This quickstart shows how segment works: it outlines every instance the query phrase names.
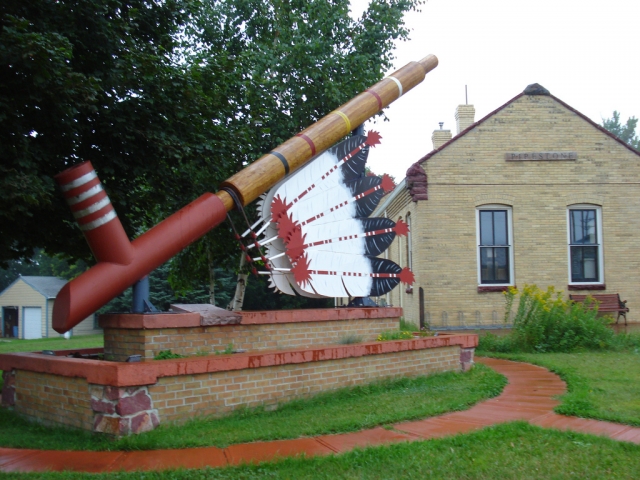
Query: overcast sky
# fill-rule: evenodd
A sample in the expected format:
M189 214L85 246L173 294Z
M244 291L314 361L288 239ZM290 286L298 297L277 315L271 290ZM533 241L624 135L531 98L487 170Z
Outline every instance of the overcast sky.
M623 121L632 116L640 117L640 63L637 58L640 48L640 0L538 0L533 2L518 0L429 0L418 12L407 15L407 25L411 30L411 41L398 43L395 66L390 73L410 62L432 53L439 58L439 66L425 77L425 81L392 104L386 111L391 122L367 123L366 128L380 131L384 140L369 154L369 165L376 174L391 173L399 182L410 165L432 150L431 135L441 121L455 136L456 130L454 114L456 106L465 103L465 84L468 90L468 103L475 106L477 121L523 91L528 84L539 83L553 94L597 123L611 116L614 110L621 112ZM368 0L352 0L352 14L357 17L366 7Z

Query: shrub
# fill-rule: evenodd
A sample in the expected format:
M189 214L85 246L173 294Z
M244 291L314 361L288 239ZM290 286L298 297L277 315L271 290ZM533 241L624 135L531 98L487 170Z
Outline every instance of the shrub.
M362 335L350 334L342 337L336 342L339 344L355 344L360 343L362 342L364 337Z
M164 351L159 351L154 357L155 360L173 359L182 358L186 358L186 356L180 354L174 353L170 350L162 350Z
M412 339L413 337L412 332L406 331L383 331L377 336L377 341L396 340Z
M403 331L416 332L420 331L419 325L415 323L406 320L402 317L401 316L399 323L399 330Z
M225 355L234 353L234 348L233 343L231 343L227 345L224 350L216 351L218 350L214 351L215 356L216 355Z
M609 317L598 317L597 304L592 299L593 305L572 302L564 299L561 292L557 292L550 286L545 292L534 285L526 285L521 292L512 286L505 293L506 308L505 322L513 318L513 329L508 338L490 338L484 341L487 346L490 344L503 351L544 352L568 352L582 349L588 350L609 348L613 343L614 332L606 326L613 320ZM517 308L512 315L512 311L518 297Z
M512 333L510 334L499 336L492 333L487 333L479 337L479 341L477 349L480 351L494 352L499 353L508 353L516 351L517 349L514 345Z

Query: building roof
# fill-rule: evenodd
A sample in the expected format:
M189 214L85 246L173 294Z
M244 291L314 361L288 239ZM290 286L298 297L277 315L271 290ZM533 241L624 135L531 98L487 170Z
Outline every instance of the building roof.
M608 136L612 138L634 153L640 156L640 152L601 126L595 123L589 118L550 93L547 89L536 83L527 86L523 92L517 95L498 108L488 114L459 133L450 140L445 143L438 148L433 150L420 159L414 164L410 168L417 164L422 164L434 155L444 149L449 145L459 139L477 126L481 124L496 114L521 97L527 95L543 95L551 97L557 102Z
M67 282L65 279L51 276L21 276L17 279L22 279L27 284L40 293L48 299L55 299L62 288Z
M413 201L428 200L427 187L427 180L426 175L420 166L430 158L461 138L476 127L489 119L515 101L523 96L543 95L551 97L557 102L578 116L603 133L615 140L636 155L640 156L640 152L586 116L553 95L551 95L547 89L536 83L527 86L523 92L517 95L499 107L465 129L438 148L434 149L430 152L411 165L407 171L405 179L387 196L384 207L390 204L403 188L407 188L410 191ZM382 211L382 208L376 208L377 212Z

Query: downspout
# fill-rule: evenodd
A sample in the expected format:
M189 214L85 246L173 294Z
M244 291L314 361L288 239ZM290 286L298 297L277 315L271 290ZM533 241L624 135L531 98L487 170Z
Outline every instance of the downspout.
M49 298L45 297L45 338L49 338Z

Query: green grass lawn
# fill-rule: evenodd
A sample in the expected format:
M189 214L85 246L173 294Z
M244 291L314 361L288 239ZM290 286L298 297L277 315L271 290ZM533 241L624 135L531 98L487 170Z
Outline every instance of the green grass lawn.
M327 457L305 458L290 458L275 462L218 469L184 470L157 472L100 474L89 477L104 479L188 479L259 479L263 478L330 479L472 478L476 479L571 478L637 478L640 471L640 446L582 434L544 429L520 422L486 428L478 432L443 439L370 448ZM477 401L499 394L505 379L481 364L469 372L441 374L342 390L282 405L278 411L246 410L221 419L199 418L180 426L164 425L154 431L113 442L85 432L45 428L24 421L5 409L0 409L0 445L13 447L101 450L180 448L209 445L224 446L235 443L352 431L466 408ZM640 425L640 350L632 348L617 352L607 351L574 353L502 354L496 356L542 365L559 374L568 384L569 392L561 398L563 403L555 409L559 413ZM87 479L89 474L57 473L35 473L31 474L0 474L0 478ZM27 350L47 349L40 344Z
M163 425L153 431L112 441L88 432L58 428L48 428L28 422L6 409L0 409L0 446L8 447L83 450L117 450L179 448L203 446L226 446L230 444L264 440L270 440L354 431L414 419L438 415L448 411L463 410L484 399L498 395L506 383L505 378L487 367L478 365L467 373L450 372L421 377L378 382L366 386L347 388L284 404L276 411L257 409L240 411L223 418L196 418L182 425Z
M626 479L637 478L640 470L640 446L582 434L544 429L521 422L516 422L488 428L469 434L435 440L396 444L388 446L354 450L345 454L310 458L290 458L275 462L218 469L180 470L89 475L84 473L54 473L6 474L3 478L56 480L61 479L80 479L131 480L143 478L157 480L227 479L231 480L258 479L363 479L487 479Z
M67 340L62 337L38 339L36 340L28 340L4 338L0 338L0 353L25 352L30 352L46 350L62 350L71 349L94 348L103 347L103 334L96 335L83 335L75 336Z
M561 397L562 404L555 409L557 413L611 421L640 426L640 349L629 349L622 352L599 351L595 352L527 354L500 354L500 358L505 358L532 363L543 366L557 373L568 383L568 393Z

